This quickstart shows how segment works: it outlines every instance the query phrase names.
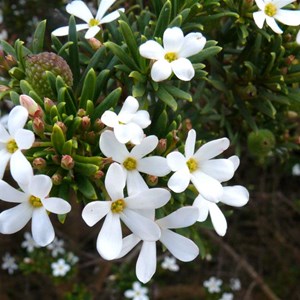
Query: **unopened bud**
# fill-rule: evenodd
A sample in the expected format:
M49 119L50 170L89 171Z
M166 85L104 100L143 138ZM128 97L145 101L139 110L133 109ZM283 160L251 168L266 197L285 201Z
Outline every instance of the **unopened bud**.
M53 155L52 158L53 163L57 164L55 165L60 165L61 161L60 156L56 154L57 155Z
M60 173L56 173L52 175L51 180L52 178L52 183L55 185L60 185L62 183L63 177Z
M257 89L251 82L247 84L249 85L243 86L239 86L237 87L237 91L240 97L245 100L249 100L255 98L257 95Z
M99 170L94 174L92 175L92 179L93 181L97 181L101 179L102 177L103 179L104 173L104 172L100 170Z
M191 130L193 128L192 123L190 119L186 119L184 122L185 127L187 131Z
M82 117L86 116L86 111L82 108L80 108L77 112L77 116Z
M158 181L158 177L153 175L147 175L146 180L147 184L152 187L157 185Z
M82 116L82 120L81 125L83 130L85 131L89 129L91 124L90 118L88 116L84 116L83 118Z
M41 108L30 96L22 94L19 98L20 104L24 107L25 107L28 112L30 117L33 118L40 117L38 118L43 118L43 111Z
M9 87L4 85L0 85L0 92L4 92L10 90L10 88Z
M97 50L104 45L99 41L99 40L95 38L92 38L88 40L88 42L92 48L92 49L96 51Z
M32 163L34 169L41 170L45 169L47 165L46 160L42 158L38 157L40 158L35 158Z
M105 126L103 122L102 122L100 118L97 118L94 123L93 127L96 132L100 132Z
M167 148L167 139L160 139L156 148L156 149L159 155L160 154L161 154L165 152Z
M65 124L63 122L59 121L55 123L57 124L55 125L58 125L61 129L64 134L67 132L67 128Z
M45 128L45 124L43 120L41 118L37 117L33 119L33 125L32 123L33 129L33 131L38 135L40 135L44 133Z
M72 156L68 155L63 155L61 161L61 167L67 170L69 170L73 169L73 168L75 164L74 159L73 160Z
M48 114L49 113L51 109L55 104L50 98L45 97L44 100L44 104L45 110Z

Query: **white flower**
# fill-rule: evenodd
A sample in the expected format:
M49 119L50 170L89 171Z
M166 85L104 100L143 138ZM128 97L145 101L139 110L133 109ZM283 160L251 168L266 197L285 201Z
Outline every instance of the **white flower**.
M227 230L227 222L225 217L220 209L217 204L206 199L199 194L192 205L199 208L199 216L198 221L202 222L206 220L209 213L214 228L218 235L224 236ZM235 186L229 186L223 187L223 193L219 201L230 206L238 207L242 207L248 202L249 198L249 194L247 189L242 186L237 185Z
M131 143L136 144L140 143L144 137L143 129L149 126L151 122L149 114L146 110L138 110L139 104L137 100L133 96L128 96L125 101L118 115L114 112L110 111L105 111L101 117L101 121L106 125L114 129L114 133L116 137L119 142L124 144L130 141Z
M163 35L163 47L157 42L153 40L150 40L140 46L139 50L141 55L146 58L155 60L155 61L151 69L151 76L153 80L157 82L162 81L170 77L173 71L180 80L189 81L194 77L195 71L191 62L187 58L200 52L205 47L206 39L200 32L192 32L185 36L179 27L167 28Z
M8 36L8 34L7 30L3 29L0 31L0 40L7 40Z
M34 141L34 135L32 131L24 129L23 128L27 121L28 117L28 112L24 107L20 106L16 106L10 111L7 124L8 130L0 123L0 179L2 179L7 165L9 161L11 162L16 154L22 154L22 159L27 162L27 160L23 155L21 150L29 149L32 145ZM18 172L19 166L16 170L13 166L12 168L12 163L10 163L10 169L13 176L13 172Z
M8 129L8 122L9 116L10 115L6 114L0 117L0 124L2 124L5 129Z
M7 253L3 256L2 260L3 260L2 266L1 266L3 270L7 270L10 275L14 273L14 271L18 269L18 264L17 266L16 261L14 257L13 257L8 253Z
M158 143L158 138L154 135L144 138L140 144L132 148L130 152L127 149L125 145L119 142L111 131L107 130L101 134L99 145L102 152L105 156L110 157L116 162L120 164L125 174L128 194L130 195L142 190L148 189L147 185L139 172L145 173L150 175L159 176L166 176L170 171L170 169L165 158L157 156L144 157L154 150Z
M60 240L55 237L54 239L47 247L48 250L51 250L52 257L56 257L60 254L64 254L65 252L64 245L64 241L62 239Z
M132 290L127 290L124 292L124 296L127 298L129 298L135 300L147 300L150 298L147 296L148 290L146 287L142 287L140 282L134 282L132 286Z
M178 265L176 262L176 258L174 257L165 256L163 262L162 261L161 266L164 270L165 269L169 270L173 272L177 272L179 270L179 266Z
M195 243L189 239L171 230L172 229L187 227L195 223L198 217L198 211L193 207L182 207L169 215L156 221L161 230L161 236L159 239L163 245L167 248L172 255L181 261L186 262L194 260L199 255L199 249ZM124 238L123 243L123 248L118 258L122 257L130 251L142 240L143 242L136 266L136 275L139 280L144 283L148 282L152 277L156 270L156 241L146 241L135 235L134 233ZM143 212L153 219L154 219L154 212Z
M75 265L79 260L79 257L77 256L72 252L68 252L67 254L67 258L66 259L71 265Z
M292 175L296 176L300 176L300 164L298 163L299 164L295 164L292 169Z
M171 170L175 172L170 178L168 182L168 187L176 193L181 193L188 187L190 180L202 196L207 199L214 202L218 202L223 190L221 182L231 179L234 173L234 163L228 159L211 159L220 154L229 147L229 141L227 138L223 138L211 141L203 145L195 153L196 133L193 129L189 131L185 146L185 155L177 151L168 154L167 159L168 164Z
M230 281L230 286L233 291L237 291L241 290L241 281L237 278L231 278Z
M231 293L223 293L221 298L218 300L233 300L234 295Z
M71 209L70 203L60 198L52 197L47 198L52 187L52 183L51 178L45 175L34 175L28 160L25 164L21 158L21 152L16 152L13 162L15 164L14 168L19 168L19 172L14 174L14 178L22 190L22 192L12 187L4 181L0 179L0 199L9 202L20 204L10 209L5 210L0 215L0 232L4 234L12 234L22 229L32 217L31 229L33 238L38 245L45 246L53 241L55 234L48 213L51 212L57 214L67 214Z
M222 280L217 278L213 276L209 278L209 280L204 281L203 285L208 289L209 293L219 293L221 290Z
M62 259L58 259L58 261L56 262L51 263L52 272L53 276L57 277L61 276L62 277L66 275L68 271L70 271L71 268L69 264L66 263L64 259L60 258Z
M276 20L284 24L291 26L296 26L300 25L300 10L289 10L281 9L285 6L295 1L293 0L255 0L256 3L260 11L254 12L253 17L256 24L259 28L263 27L265 20L269 27L270 26L273 31L279 34L283 32L276 22Z
M170 200L170 192L165 189L159 188L149 189L124 197L123 189L124 191L126 177L120 165L114 162L107 172L105 179L105 185L107 192L111 199L106 201L94 201L87 204L83 210L82 215L83 219L89 226L93 226L104 217L106 216L97 240L97 250L102 257L109 260L117 257L121 251L122 247L122 231L120 219L122 220L133 233L142 239L149 241L154 241L159 239L161 233L159 227L151 220L138 213L144 209L153 210L163 206Z
M109 15L104 16L109 8L114 4L115 0L101 0L96 16L94 17L92 13L88 7L84 2L79 0L75 0L66 6L66 10L68 13L73 15L86 22L85 23L76 25L76 30L78 31L88 29L85 35L85 39L89 39L93 37L100 31L100 27L102 24L111 22L118 18L119 18L119 11L124 12L124 8L121 8L108 14ZM53 31L52 34L56 36L63 36L68 35L69 30L69 26L63 26Z
M39 248L39 246L34 240L32 237L32 236L29 232L25 232L24 235L25 240L22 242L21 246L22 248L26 248L26 251L30 253L34 251L33 250L36 248Z
M296 41L300 46L300 30L299 30L296 37Z

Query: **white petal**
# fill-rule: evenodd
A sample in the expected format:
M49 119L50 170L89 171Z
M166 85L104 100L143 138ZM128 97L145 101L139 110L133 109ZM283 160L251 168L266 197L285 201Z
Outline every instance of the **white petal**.
M184 37L182 30L178 27L172 27L174 28L170 28L166 29L163 35L163 42L164 48L166 52L178 52L182 46L183 45Z
M279 9L287 5L292 3L293 2L295 1L293 0L273 0L274 3Z
M6 168L11 156L11 154L4 149L2 150L0 150L0 179L2 179L4 175Z
M104 15L107 11L113 4L116 0L101 0L99 6L96 16L96 17L97 20L101 20Z
M299 45L300 43L300 29L297 34L296 41Z
M151 72L151 77L153 81L158 82L168 79L171 76L172 72L171 64L167 61L164 59L159 59L152 65Z
M212 223L214 228L218 235L223 236L226 234L227 228L227 222L222 212L217 205L218 204L213 203L209 203L209 211L211 218Z
M223 194L223 190L222 186L218 181L211 177L200 171L196 171L191 174L191 180L194 185L201 195L206 199L213 202L218 202Z
M135 195L135 194L145 190L148 190L148 187L146 183L141 175L137 170L132 170L134 171L128 171L127 174L127 190L129 195Z
M118 214L108 213L106 217L100 232L97 239L97 249L99 253L104 259L111 260L116 258L120 254L122 247L122 233L120 219Z
M278 25L273 17L266 16L266 21L267 23L275 33L282 34L283 32L282 30Z
M133 116L131 120L131 122L136 123L138 125L143 129L148 127L151 123L149 112L145 110L138 110Z
M32 177L32 178L29 185L29 190L31 194L37 197L42 199L47 197L49 194L51 190L52 186L52 182L50 177L45 175L36 175Z
M130 142L135 145L137 145L141 143L145 136L143 131L141 127L138 125L132 122L127 125L128 127L128 129L131 133Z
M9 139L10 141L11 137L8 133L4 126L0 123L0 143L6 143Z
M196 222L199 216L199 212L197 208L195 207L190 206L186 206L178 209L172 213L167 216L156 221L158 225L162 228L167 229L167 228L171 229L178 228L184 228L190 226Z
M162 234L160 240L166 247L171 253L172 255L181 261L182 261L186 262L191 261L197 257L199 253L199 249L195 243L189 239L170 230L166 229L167 230L162 230Z
M42 199L42 203L46 210L52 213L59 214L65 214L71 211L71 205L66 201L60 198L55 197L51 197L49 198Z
M170 192L166 189L162 188L151 188L153 189L148 189L128 197L126 199L125 198L127 207L131 209L144 209L146 210L159 208L163 206L170 200L171 196Z
M184 155L178 151L174 151L167 155L167 162L169 166L172 171L176 171L187 168L186 161L186 159Z
M68 13L73 15L83 20L87 23L89 23L90 20L93 19L93 16L90 10L86 4L84 2L79 0L74 0L76 1L73 1L66 6L66 10Z
M99 144L100 149L105 156L108 157L112 157L113 160L117 162L122 163L129 154L129 153L125 145L119 142L116 138L113 132L109 130L106 130L101 134Z
M264 10L265 5L265 1L263 0L255 0L256 4L260 10Z
M286 25L291 26L296 26L300 25L300 11L298 10L283 10L281 9L280 11L279 9L274 17L280 22Z
M258 26L261 30L263 26L266 18L266 16L263 11L258 11L253 13L253 18L257 26Z
M249 194L248 190L245 187L237 185L235 186L227 186L223 188L223 195L220 201L228 205L236 207L241 207L245 205L249 200Z
M140 238L133 234L131 234L123 238L122 249L120 253L117 258L121 258L129 253L141 240Z
M83 208L82 215L83 220L87 223L88 226L93 226L99 221L110 211L111 205L111 201L94 201L89 203Z
M49 244L54 240L55 234L53 227L48 215L47 211L42 207L40 208L36 208L33 210L32 219L32 235L35 242L40 246L45 246Z
M126 225L132 232L143 240L150 241L155 241L159 239L160 237L160 230L157 224L153 221L145 217L130 209L126 209L119 215L122 220Z
M231 179L233 177L234 173L234 166L232 162L230 160L226 159L210 159L212 160L205 161L200 164L200 170L204 173L221 182L227 181Z
M189 57L198 53L203 49L206 43L206 39L201 33L197 32L193 32L191 33L190 33L184 37L184 41L182 47L179 52L179 56L182 57Z
M119 123L118 121L118 117L116 113L112 111L106 110L101 117L101 121L107 126L114 128Z
M65 36L69 34L69 26L65 26L61 27L53 31L52 34L55 36ZM76 31L80 31L86 29L90 28L89 27L88 24L77 24L76 27Z
M168 187L173 191L177 193L181 193L181 192L185 191L189 184L191 176L188 170L188 168L187 168L175 172L170 178L168 182Z
M100 30L100 27L98 26L92 26L92 28L91 26L85 34L85 39L89 39L93 38Z
M156 176L164 176L170 173L170 169L167 163L167 162L166 158L157 156L153 156L151 157L147 157L140 160L138 166L138 170L143 173Z
M195 151L196 135L196 131L194 129L190 129L192 130L189 130L187 138L185 144L185 154L186 160L187 160L192 157Z
M136 268L136 275L140 282L147 283L151 279L154 274L156 270L156 243L154 242L150 242L144 241L137 261Z
M17 130L21 128L23 128L27 121L28 117L28 111L22 106L17 106L13 108L9 114L8 125L8 130L11 136L14 136Z
M175 60L171 62L171 67L175 75L181 80L185 81L189 81L195 76L195 72L194 68L192 64L187 58L182 57L180 58Z
M139 103L136 98L132 97L133 96L128 96L125 100L121 109L118 115L119 120L124 123L126 123L129 121L131 121L132 115L136 113L139 107ZM129 120L128 118L129 116Z
M107 172L105 179L105 186L108 193L112 200L124 199L124 195L123 191L125 186L126 178L126 177L122 168L119 164L115 163L114 163L112 164L111 164Z
M137 124L133 123L129 123L124 125L119 125L114 128L114 133L117 140L121 143L125 144L130 141L131 143L136 144L140 144L140 143L144 137L144 134L142 129Z
M24 129L20 129L18 130L17 130L14 137L17 144L18 148L22 150L31 148L32 144L33 144L35 139L34 134L32 131Z
M118 10L114 11L111 13L107 15L103 18L100 21L101 24L109 23L117 19L120 15L119 11L123 12L126 10L123 8L119 8Z
M139 159L147 155L153 151L156 147L158 143L158 139L156 136L152 135L143 139L140 144L135 146L131 151L130 154L134 157L138 159Z
M139 49L140 55L146 58L150 59L159 60L164 58L165 52L165 51L161 45L157 42L153 40L149 40L140 46Z
M229 147L230 143L229 139L227 138L220 138L222 139L217 139L209 142L203 145L198 149L194 155L195 158L199 161L209 160L210 159L216 156L217 156L223 152Z
M234 171L236 171L240 164L240 160L238 156L234 155L228 158L228 160L229 160L233 163L234 167Z
M0 181L0 199L4 201L16 203L26 202L27 201L29 196L24 193L20 191L19 191L8 184L5 181L1 180Z
M193 206L197 207L199 211L199 216L197 221L202 222L206 220L208 216L209 210L209 206L207 202L209 202L208 201L204 199L201 195L198 195L194 201Z
M31 205L27 202L24 202L14 207L4 211L0 214L0 229L1 233L6 234L11 234L16 232L20 230L27 224L30 219L32 215L32 209Z

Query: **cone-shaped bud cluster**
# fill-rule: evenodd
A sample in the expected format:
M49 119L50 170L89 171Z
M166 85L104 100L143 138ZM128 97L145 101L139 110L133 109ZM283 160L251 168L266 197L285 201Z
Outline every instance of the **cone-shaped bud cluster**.
M250 133L248 137L248 148L251 154L257 156L265 156L274 148L275 144L275 139L274 135L270 130L266 129L260 129L258 130Z

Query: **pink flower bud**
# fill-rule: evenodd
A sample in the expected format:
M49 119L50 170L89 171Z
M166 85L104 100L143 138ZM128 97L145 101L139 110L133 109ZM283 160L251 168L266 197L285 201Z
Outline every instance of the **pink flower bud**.
M70 155L63 155L61 161L61 167L67 170L69 170L73 169L75 163L73 159Z
M30 96L22 94L19 99L21 105L25 108L26 108L31 118L35 118L37 117L42 118L44 113L40 106L33 100Z

